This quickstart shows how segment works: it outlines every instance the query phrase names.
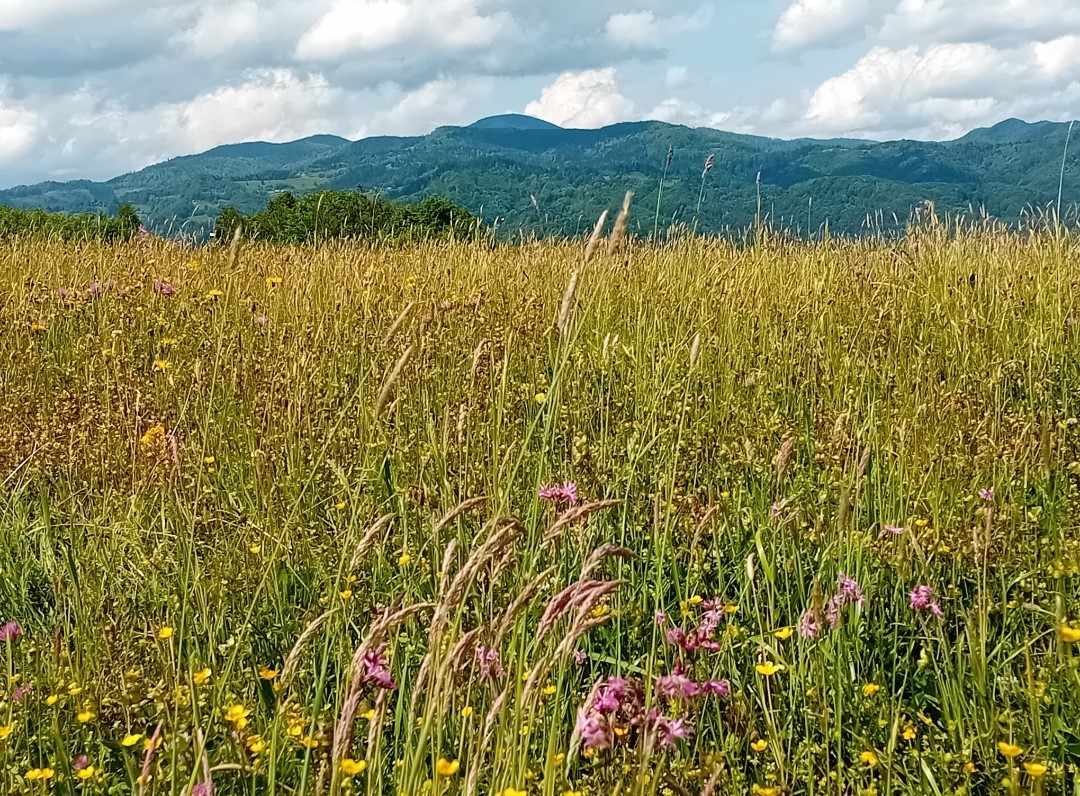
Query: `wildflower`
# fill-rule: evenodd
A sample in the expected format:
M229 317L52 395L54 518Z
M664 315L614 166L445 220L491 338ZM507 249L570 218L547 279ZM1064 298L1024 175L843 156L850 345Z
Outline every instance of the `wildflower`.
M253 317L253 324L259 327L264 327L268 322L267 316L263 315L258 315Z
M1020 755L1023 753L1023 749L1019 746L1008 742L1000 741L997 745L999 753L1004 757L1010 759Z
M451 761L441 756L436 763L436 772L440 777L447 778L451 777L457 774L460 768L460 764L459 760L455 759Z
M249 552L255 555L259 555L261 552L261 546L257 544L253 544L249 546Z
M993 487L985 488L980 490L978 494L981 500L988 502L993 502L995 498L995 492Z
M91 296L97 296L101 294L103 290L102 284L99 281L95 280L88 285L87 289L87 293Z
M351 589L347 588L339 592L339 597L344 601L348 600L352 597L353 593Z
M166 431L163 425L158 424L148 429L140 439L141 444L148 447L154 446L164 439Z
M576 506L580 501L576 483L570 482L566 482L560 486L558 485L551 485L543 486L539 492L539 497L544 500L557 504L565 504L571 506Z
M573 654L573 658L576 664L580 666L584 664L588 657L586 652L580 649L575 649Z
M476 649L476 654L479 666L479 673L482 678L491 679L502 677L505 673L505 669L501 666L499 651L479 644Z
M762 786L756 783L752 787L752 793L756 796L778 796L779 792L779 788L774 786Z
M467 719L473 714L474 710L472 706L466 706L462 708L461 713L461 717Z
M859 757L860 762L872 767L878 765L879 759L874 751L869 750L861 753Z
M769 677L783 669L783 666L769 660L766 660L754 666L757 673L764 677Z
M129 733L121 740L121 744L126 748L134 747L142 737L142 733Z
M56 704L59 700L60 696L56 694L50 694L46 699L46 703L48 706L52 706Z
M905 529L901 526L889 525L883 525L883 532L894 535L899 535L903 533Z
M82 689L77 683L73 682L69 684L67 691L68 695L75 696L82 692Z
M902 734L903 740L911 741L915 739L917 735L917 733L915 729L912 725L908 725L904 730Z
M278 670L263 666L258 669L258 676L264 680L274 680L278 674Z
M212 673L212 668L207 667L193 673L192 678L195 685L203 685L210 680Z
M656 689L667 698L681 698L685 699L695 696L699 693L699 686L686 675L681 660L675 666L671 674L656 678Z
M385 690L395 690L397 685L388 668L389 662L385 657L383 649L366 652L361 662L364 668L364 682Z
M281 284L283 280L281 276L269 276L265 279L267 286L272 288L277 286Z
M335 510L341 511L345 509L347 505L345 501L340 501L335 504Z
M241 704L234 704L223 711L225 720L233 724L234 728L238 730L244 729L248 723L248 717L251 712Z
M972 774L977 772L977 769L975 765L972 761L969 761L964 764L963 768L963 772L967 774Z
M171 639L174 635L174 628L170 626L164 626L158 630L157 635L158 638L164 640Z
M536 393L534 397L535 403L543 403L547 398L547 394L541 391Z
M807 609L800 618L798 627L798 631L801 638L808 639L815 639L820 632L821 628L816 612L812 609Z
M768 741L765 739L759 739L752 742L750 747L756 752L764 752L768 747Z
M773 632L774 637L782 641L789 639L794 634L794 629L789 626L777 630Z
M549 684L543 689L542 693L546 696L550 696L556 693L556 688L553 684Z
M527 796L527 792L522 789L516 789L512 787L507 787L498 793L497 796Z
M175 291L174 287L169 283L159 278L154 280L153 285L153 291L166 297L170 297L174 295Z
M411 556L407 553L402 553L399 557L397 562L400 567L404 567L408 565L412 560Z
M176 346L178 342L177 338L170 337L168 338L163 338L161 341L161 345L164 347L172 347Z
M85 781L94 776L97 771L93 765L85 765L82 767L77 767L75 771L76 777L80 780Z
M93 712L89 710L85 710L76 714L76 719L78 723L83 724L88 723L93 720L94 716Z
M1024 762L1023 767L1027 774L1033 778L1038 778L1042 776L1047 772L1048 768L1045 764L1034 762Z
M58 298L62 301L67 301L71 296L71 291L66 288L62 287L57 290L57 294Z
M943 612L938 603L934 600L935 596L935 592L933 588L927 585L920 585L911 590L909 594L910 607L913 611L920 612L924 612L929 611L935 616L939 618L943 617Z
M709 680L700 684L699 690L702 695L709 695L727 698L731 692L730 683L726 680Z
M14 730L14 725L0 725L0 740L5 740L10 737Z
M0 625L0 643L8 642L16 640L23 633L20 624L16 621L12 620Z
M656 720L655 728L657 733L657 744L660 749L670 749L674 747L677 740L685 740L689 738L694 730L683 718L672 719L660 718Z
M915 521L915 525L920 529L925 528L929 525L930 521L928 518L920 518Z
M47 768L34 768L27 771L25 775L26 779L31 781L38 780L47 780L52 779L55 773L53 769L45 767Z
M341 763L341 771L347 776L352 776L360 774L367 768L367 760L362 760L358 761L351 758L344 758Z
M155 372L165 372L172 368L172 364L170 361L162 359L156 359L154 364L154 368Z
M144 752L148 752L152 749L156 750L161 747L164 742L164 737L158 735L158 736L144 739L142 747Z
M316 749L321 744L318 740L310 736L301 737L298 742L304 747L310 750Z
M582 746L586 751L604 748L610 748L613 742L613 736L610 725L600 714L593 710L581 709L578 714L575 730L576 734L581 738Z
M224 296L224 292L219 289L212 289L205 295L208 300L214 301Z
M201 783L198 783L193 786L191 792L191 796L214 796L215 788L212 782L205 782Z
M1061 640L1066 643L1075 643L1080 642L1080 627L1067 623L1063 623L1061 626L1059 631Z
M862 692L864 696L868 698L874 696L881 691L881 686L875 683L868 683L863 686Z

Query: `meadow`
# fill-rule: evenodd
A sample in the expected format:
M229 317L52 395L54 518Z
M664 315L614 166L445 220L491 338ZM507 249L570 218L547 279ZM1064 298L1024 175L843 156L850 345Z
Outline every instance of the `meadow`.
M686 238L655 247L633 243L586 258L583 243L271 246L252 242L196 249L148 236L128 243L65 243L13 238L0 244L0 782L4 793L496 796L1080 793L1080 241L1063 233L927 225L898 240L793 242L764 234L744 243Z

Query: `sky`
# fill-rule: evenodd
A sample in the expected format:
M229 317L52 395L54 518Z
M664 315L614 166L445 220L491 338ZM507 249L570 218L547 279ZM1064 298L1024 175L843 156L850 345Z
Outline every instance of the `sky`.
M222 144L253 140L286 141L323 132L354 139L376 135L416 135L498 113L524 112L567 127L596 127L620 121L650 119L779 137L952 138L1010 117L1062 121L1080 116L1080 1L1066 0L141 0L0 0L0 187L43 180L103 179Z

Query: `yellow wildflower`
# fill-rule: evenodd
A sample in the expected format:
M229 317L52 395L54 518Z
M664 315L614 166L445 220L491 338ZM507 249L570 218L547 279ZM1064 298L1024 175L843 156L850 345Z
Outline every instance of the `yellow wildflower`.
M1069 623L1063 623L1060 628L1060 637L1063 642L1068 643L1076 643L1080 642L1080 627L1077 627Z
M266 283L268 287L275 287L281 284L283 280L282 277L274 275L266 277Z
M1002 741L999 741L997 745L998 750L1001 755L1007 758L1012 758L1018 756L1023 753L1023 749L1017 745Z
M253 544L249 546L249 551L253 554L257 555L261 553L261 546L257 544Z
M264 680L274 680L278 674L278 670L263 666L259 668L258 673L259 677Z
M473 714L474 710L472 706L466 706L462 708L461 715L463 718L467 718Z
M789 639L793 635L794 629L789 626L776 630L773 635L778 639L783 641Z
M89 710L85 710L76 714L76 719L80 724L85 724L93 720L94 716L93 712Z
M5 725L0 727L0 740L5 740L10 737L14 730L14 725Z
M52 706L56 704L59 700L59 695L55 694L50 694L46 699L46 703L48 706Z
M358 761L351 758L345 758L341 763L341 771L347 776L352 776L360 774L367 768L367 760L362 760Z
M307 736L299 739L299 743L306 748L312 750L318 748L319 744L318 740L310 736Z
M172 366L171 362L167 360L161 359L156 359L154 365L154 370L157 372L165 372L169 370Z
M547 398L547 393L540 391L542 392L538 392L534 395L534 399L536 403L543 403Z
M547 696L553 695L557 691L556 687L552 684L548 684L543 690L543 694Z
M863 686L862 692L865 697L872 697L881 691L881 686L875 683L868 683Z
M213 301L224 296L224 292L219 289L211 289L206 295L207 299Z
M346 588L339 593L340 598L344 601L348 600L352 597L353 593L351 589Z
M84 781L89 779L95 775L96 769L92 766L88 765L74 772L77 778Z
M436 773L441 777L447 778L456 775L460 769L460 762L456 759L451 761L441 756L436 763Z
M121 740L121 744L126 748L130 748L136 745L142 737L142 733L129 733Z
M46 768L37 768L31 769L26 773L25 778L28 780L47 780L52 778L55 773L53 769L45 767Z
M972 761L967 761L963 767L963 772L967 774L971 774L976 773L977 769L975 765Z
M516 789L511 787L507 787L500 792L498 796L527 796L526 790L521 789Z
M869 750L861 753L859 757L859 761L869 766L878 766L879 760L875 752Z
M755 669L761 676L768 677L783 669L783 666L769 660L763 662L756 665Z
M1036 762L1024 762L1023 767L1027 774L1033 778L1038 778L1044 775L1047 771L1047 766L1044 764Z
M164 626L158 630L157 635L158 639L166 640L172 638L174 635L174 628L170 626Z
M253 754L257 755L264 751L266 747L266 743L260 735L252 735L247 740L247 749Z
M207 667L193 673L192 678L195 685L203 685L210 680L212 673L212 668Z
M248 723L247 719L251 712L241 704L236 704L228 707L224 711L224 716L225 720L233 724L236 729L243 729Z
M779 793L779 788L774 786L762 786L755 783L752 788L752 793L756 796L777 796Z
M160 441L165 437L165 429L163 425L157 424L148 429L143 435L140 440L141 444L145 446L150 446L154 445Z
M699 605L703 602L703 598L699 595L696 594L689 598L688 602L692 605Z
M346 504L347 505L345 501L339 501L339 502L335 504L335 509L339 511L343 510L346 508Z
M412 560L411 556L407 553L402 553L399 557L397 562L400 567L404 567L408 565Z
M765 751L768 747L768 741L765 739L759 739L752 742L750 747L756 752L761 752Z
M368 721L372 721L376 716L376 712L374 708L372 708L361 714L361 717Z
M69 684L67 693L72 696L75 696L81 693L82 689L77 683L73 682Z
M914 740L917 735L916 731L914 727L909 725L903 730L902 736L905 740L910 741Z

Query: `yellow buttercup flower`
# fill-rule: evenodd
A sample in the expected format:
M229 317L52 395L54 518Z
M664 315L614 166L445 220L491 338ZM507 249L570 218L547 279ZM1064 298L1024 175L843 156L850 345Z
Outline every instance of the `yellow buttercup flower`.
M1038 762L1024 762L1023 767L1026 773L1033 778L1038 778L1044 775L1048 769L1046 765Z
M192 678L195 685L202 685L209 681L212 675L212 668L207 667L193 673Z
M877 766L879 762L879 759L874 751L869 750L861 753L859 757L859 761L869 766Z
M755 783L752 787L752 793L756 796L777 796L779 793L779 788L775 786L762 786Z
M536 403L543 403L547 398L547 393L540 391L542 392L538 392L534 395L534 399Z
M219 289L214 289L209 291L206 295L208 300L216 300L224 296L224 292Z
M46 699L46 703L48 706L52 706L56 704L59 700L59 695L55 694L50 694Z
M368 721L372 721L376 716L376 712L374 708L372 708L361 714L361 717Z
M174 635L174 628L170 626L164 626L158 630L157 635L158 638L163 640L172 638Z
M768 660L756 665L755 670L761 675L765 677L769 677L783 669L783 666L772 661Z
M507 787L500 792L498 796L527 796L526 790L521 789L516 789L511 787Z
M456 775L460 769L460 762L456 759L451 761L441 757L436 761L436 773L441 777L447 778Z
M340 598L344 601L348 600L352 597L353 593L351 589L346 588L339 593Z
M0 727L0 740L5 740L11 736L14 730L14 725L4 725Z
M353 776L362 773L367 767L367 760L362 760L358 761L351 758L345 758L341 763L341 769L344 774L348 776Z
M51 779L54 775L54 770L46 767L47 768L34 768L27 771L25 775L25 778L32 781L37 780L46 780Z
M1023 750L1020 746L1002 741L996 744L1000 754L1007 758L1013 758L1022 754Z
M411 556L407 553L402 553L399 557L397 562L400 567L404 567L408 565L412 560Z
M761 752L765 751L768 747L768 741L765 739L759 739L751 743L751 748L756 752Z
M157 372L165 372L171 369L172 365L170 361L162 359L156 359L154 365L154 370Z
M865 697L872 697L881 691L881 686L874 683L868 683L863 686L862 692Z
M1063 623L1060 628L1060 637L1063 642L1068 643L1076 643L1080 642L1080 627L1077 627L1069 623Z
M789 639L794 634L794 629L791 626L787 627L781 628L773 632L774 637L783 641Z
M259 677L264 680L274 680L278 674L278 670L264 666L259 668L258 673Z
M972 761L967 761L963 767L963 772L967 774L971 774L976 773L977 769L975 765Z
M463 718L467 718L473 714L474 710L472 706L466 706L462 708L461 715Z
M84 724L88 723L93 720L94 716L93 712L88 710L80 712L76 715L76 719L78 723Z
M251 735L247 741L247 749L253 754L257 755L264 751L266 747L266 741L259 735Z
M130 748L136 745L142 737L142 733L129 733L121 740L121 744L126 748Z
M95 775L96 769L92 766L88 765L74 772L77 778L84 781L89 779Z
M546 696L552 695L556 692L557 688L553 684L549 684L543 689L542 693Z
M906 740L910 741L915 739L917 735L915 728L910 725L903 730L902 737Z
M225 720L233 724L236 729L242 729L247 726L247 719L251 712L241 704L235 704L225 709L224 714Z

